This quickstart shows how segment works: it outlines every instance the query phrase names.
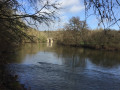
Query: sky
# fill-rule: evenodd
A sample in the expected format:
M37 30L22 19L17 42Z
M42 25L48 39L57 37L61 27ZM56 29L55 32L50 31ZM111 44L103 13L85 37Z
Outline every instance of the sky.
M58 4L59 2L62 9L57 13L59 13L58 16L60 19L60 21L56 21L56 22L51 24L50 27L47 27L43 29L55 30L59 28L63 28L66 23L68 23L70 18L74 16L79 16L80 18L80 20L85 20L85 16L84 5L82 0L57 0ZM52 1L54 2L55 0Z
M55 21L55 23L51 23L49 27L44 24L38 25L38 29L41 31L46 30L56 30L60 28L64 28L62 27L66 24L64 23L68 23L70 18L74 16L74 17L79 16L80 18L80 20L85 20L85 13L84 0L50 0L52 4L53 3L56 1L59 3L60 3L60 5L62 9L60 11L59 9L58 16L60 19L60 21ZM98 28L98 19L97 21L96 16L91 16L87 19L87 23L90 29L94 29ZM114 29L118 29L118 27L119 26L115 25L110 28ZM31 27L35 28L34 26ZM102 26L103 25L99 26L102 27ZM89 11L92 12L94 11ZM32 14L32 11L31 12Z
M60 28L64 28L62 27L66 24L64 23L68 23L70 18L74 16L76 17L77 16L81 17L80 18L80 20L85 20L85 10L83 0L57 0L57 2L61 4L62 9L57 13L59 13L58 16L60 19L60 21L56 21L55 23L50 24L50 25L48 28L47 26L43 24L39 26L39 30L55 30ZM96 22L97 22L96 18L94 17L90 17L87 21L88 24L90 28L96 28L97 26ZM55 2L55 0L52 0L52 2ZM92 19L92 24L91 22Z
M67 24L69 20L69 19L74 16L76 17L77 16L81 17L80 18L80 20L85 20L85 13L84 0L57 0L61 5L62 9L63 8L60 12L59 16L61 20L62 21L51 24L51 27L48 29L55 30L58 28L62 28L66 22ZM92 15L94 16L89 16L91 17L87 18L87 23L90 29L94 29L98 28L98 20L97 20L95 15ZM117 25L115 25L110 28L112 29L119 29ZM100 25L99 28L103 27L104 26ZM94 12L92 10L89 12ZM53 2L56 0L52 0ZM44 29L46 29L45 27Z

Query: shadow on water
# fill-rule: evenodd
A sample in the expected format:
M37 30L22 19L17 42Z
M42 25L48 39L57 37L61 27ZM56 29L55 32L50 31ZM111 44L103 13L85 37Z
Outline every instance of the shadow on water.
M21 84L16 80L18 79L18 75L16 75L12 76L6 69L6 64L7 66L8 62L12 62L8 60L11 60L9 58L14 55L12 53L8 53L8 55L5 54L7 53L0 53L0 90L17 90L15 89L20 90L27 90L23 87L25 86Z

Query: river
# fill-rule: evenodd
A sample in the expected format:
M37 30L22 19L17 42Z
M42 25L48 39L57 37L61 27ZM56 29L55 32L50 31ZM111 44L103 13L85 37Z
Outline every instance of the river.
M37 90L120 90L120 52L111 52L100 50L102 51L97 50L93 50L81 48L70 47L54 45L40 44L27 44L20 46L15 53L9 55L9 64L7 64L6 69L10 74L14 76L17 75L17 79L19 83L24 85L26 89Z

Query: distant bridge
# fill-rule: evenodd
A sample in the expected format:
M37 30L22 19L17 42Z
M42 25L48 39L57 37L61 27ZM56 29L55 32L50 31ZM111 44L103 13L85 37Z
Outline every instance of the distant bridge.
M47 43L53 43L53 38L47 38Z

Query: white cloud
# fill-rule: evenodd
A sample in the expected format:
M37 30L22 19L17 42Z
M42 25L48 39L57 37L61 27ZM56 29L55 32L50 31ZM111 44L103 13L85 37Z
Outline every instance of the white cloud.
M52 3L54 3L56 1L61 4L61 8L64 8L62 9L58 12L58 14L60 19L60 23L59 21L55 21L55 23L51 23L50 27L46 27L46 25L41 26L42 28L40 29L44 30L48 30L46 29L53 30L54 30L58 28L62 28L64 25L64 24L68 22L69 18L71 15L75 15L79 13L84 9L84 4L83 6L82 0L47 0L50 1Z
M62 6L65 7L71 6L79 3L79 0L60 0L60 3L62 3Z
M83 10L85 8L80 5L78 6L79 5L75 6L76 5L72 6L70 9L70 13L71 12L75 13L73 12L79 12Z
M70 15L71 14L72 15L76 13L80 13L84 8L84 6L81 1L83 0L60 0L57 2L61 3L61 7L64 9L61 11L60 10L60 14L62 18L61 19L61 23L60 23L62 27L65 23L69 22L68 21L68 15L67 17L68 13Z
M61 3L61 7L68 10L66 11L68 12L73 13L82 11L84 8L85 7L81 4L81 0L59 0L59 3Z

